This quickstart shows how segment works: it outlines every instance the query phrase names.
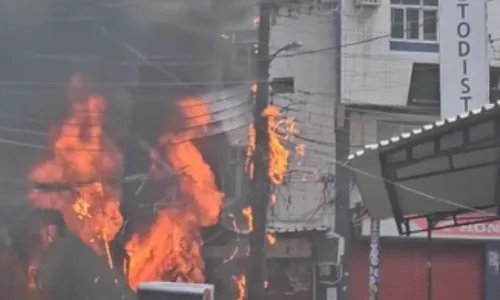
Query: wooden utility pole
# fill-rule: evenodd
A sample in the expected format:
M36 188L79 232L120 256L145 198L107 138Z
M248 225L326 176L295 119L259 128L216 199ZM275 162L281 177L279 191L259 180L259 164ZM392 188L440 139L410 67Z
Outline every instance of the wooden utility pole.
M260 13L258 35L258 50L256 66L257 70L257 84L256 99L254 115L255 139L255 151L253 156L254 170L250 203L253 215L253 230L250 234L249 240L250 244L250 251L248 271L248 300L261 300L266 299L266 291L265 287L266 275L266 251L265 253L266 238L267 212L270 188L270 183L268 175L269 163L269 150L268 119L262 116L268 104L269 90L269 78L270 56L269 51L270 29L271 1L267 0L260 1Z
M335 51L335 73L336 75L334 83L335 91L335 141L336 153L335 158L336 162L335 175L335 214L334 216L335 232L344 238L344 256L341 261L343 273L337 287L337 300L348 300L350 290L348 286L349 278L349 262L348 257L351 241L351 230L352 222L350 206L350 197L351 171L345 167L350 149L350 119L348 113L342 103L342 12L342 1L337 1L336 11L333 18Z

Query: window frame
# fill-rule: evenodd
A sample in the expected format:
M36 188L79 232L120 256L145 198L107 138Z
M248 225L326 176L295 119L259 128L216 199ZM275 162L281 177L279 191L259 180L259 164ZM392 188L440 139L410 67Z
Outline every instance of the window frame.
M419 0L419 4L405 4L401 3L405 0L391 0L390 3L390 40L393 41L415 43L437 44L439 41L438 18L439 0L437 5L430 5L424 4L424 0ZM424 11L436 11L436 40L425 39L424 28ZM412 39L407 36L409 36L407 20L407 13L408 9L414 9L418 11L418 39ZM403 38L393 37L393 17L393 11L398 9L403 11L403 23L402 21Z

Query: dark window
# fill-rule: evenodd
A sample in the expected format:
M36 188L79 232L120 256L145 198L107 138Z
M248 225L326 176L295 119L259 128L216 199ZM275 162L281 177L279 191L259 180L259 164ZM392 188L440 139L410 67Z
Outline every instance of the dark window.
M391 36L392 38L403 39L404 37L404 10L402 9L393 8L392 10L391 8Z
M421 1L422 0L402 0L401 3L401 4L406 5L419 5Z
M490 100L492 101L496 101L500 100L500 68L496 67L491 67L490 70Z
M440 92L439 85L440 79L439 68L438 64L415 63L413 64L408 97L408 105L413 105L427 107L439 107Z
M439 108L440 94L440 73L438 64L420 63L414 63L410 80L411 82L407 101L407 105L418 106L422 106L435 108L435 107ZM490 102L500 100L500 67L490 67Z
M423 11L423 39L426 41L436 41L437 39L437 11L435 10L425 10L427 11Z
M426 6L438 6L439 4L439 0L423 0L423 5Z
M419 39L419 10L417 9L410 9L410 8L406 10L406 23L407 37L408 39L417 40Z

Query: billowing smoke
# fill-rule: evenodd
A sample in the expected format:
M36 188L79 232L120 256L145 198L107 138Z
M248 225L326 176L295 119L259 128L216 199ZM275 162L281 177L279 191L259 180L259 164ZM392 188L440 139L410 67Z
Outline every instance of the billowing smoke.
M26 181L30 170L48 154L47 135L50 126L61 124L70 109L67 100L67 83L73 74L80 74L86 79L90 93L102 95L107 101L106 130L124 154L126 175L146 173L150 165L148 151L136 145L154 145L162 133L182 131L185 122L177 109L176 101L186 97L206 93L218 87L206 83L221 80L228 49L218 37L221 31L252 17L252 12L255 7L252 1L211 0L158 1L154 0L92 1L32 0L1 0L0 6L0 82L0 142L0 186L2 190L0 205L26 207L29 185ZM106 290L114 274L96 275L105 263L72 234L54 244L40 270L46 286L53 288L48 300L68 299L68 294L95 285L94 279L105 284L96 286L94 292ZM0 243L0 278L10 278L14 281L9 288L0 285L0 298L39 300L34 296L13 286L22 286L29 277L22 272L29 263L26 257L20 257L7 239ZM223 135L194 141L213 171L222 160L226 141ZM152 214L129 202L136 197L125 191L123 212L125 220L139 224ZM74 273L87 261L91 261L81 278L67 278L68 273ZM55 282L69 280L64 286L73 286L73 290L58 291ZM168 82L168 84L153 89L142 84ZM127 288L117 290L128 294ZM149 193L155 193L152 186Z

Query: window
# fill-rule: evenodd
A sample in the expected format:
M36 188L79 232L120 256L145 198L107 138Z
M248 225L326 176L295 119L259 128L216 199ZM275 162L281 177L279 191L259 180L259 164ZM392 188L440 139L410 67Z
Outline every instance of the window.
M391 0L391 38L399 40L431 42L437 42L437 22L438 0Z

